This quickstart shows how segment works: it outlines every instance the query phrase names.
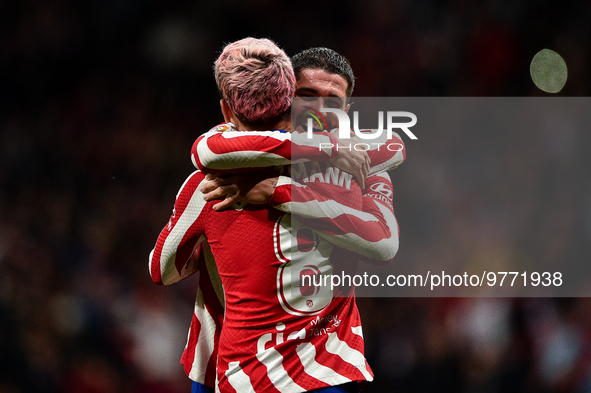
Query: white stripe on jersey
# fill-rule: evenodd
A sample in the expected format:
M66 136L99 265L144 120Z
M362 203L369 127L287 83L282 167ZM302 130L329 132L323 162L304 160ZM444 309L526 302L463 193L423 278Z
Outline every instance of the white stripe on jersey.
M362 219L367 222L376 222L380 220L373 215L350 207L333 200L320 201L314 200L302 202L296 202L292 201L292 209L291 213L306 218L324 218L324 217L333 219L344 214L349 214ZM298 187L304 187L304 186L294 183Z
M304 368L304 371L313 378L322 381L331 380L331 384L338 385L351 382L351 380L339 374L334 370L315 361L316 353L315 345L309 342L300 344L296 349L297 354Z
M293 381L283 366L283 357L275 348L270 348L262 352L257 353L257 359L267 367L267 375L270 380L276 389L283 393L300 392L306 390ZM277 385L287 385L287 387L282 387Z
M386 161L380 164L371 167L368 176L376 175L376 174L384 172L386 170L391 170L396 167L403 163L404 159L404 156L401 150L392 157Z
M214 350L214 337L216 329L216 325L212 317L206 307L205 307L203 295L201 288L198 288L197 297L194 312L201 326L198 337L198 350L195 351L195 355L193 361L189 378L203 384L207 368L208 363Z
M368 381L372 381L374 379L367 370L367 368L364 355L360 352L350 347L346 342L339 339L336 333L328 333L328 339L325 345L325 349L330 353L334 355L338 355L340 357L346 362L358 369Z
M160 257L160 261L174 261L176 257L177 248L190 227L194 223L195 217L198 217L207 202L203 198L203 194L197 189L193 194L188 204L176 224L167 235L165 242L162 248L162 253ZM174 283L186 277L186 268L189 267L185 265L180 273L177 270L175 263L160 263L162 282L165 285ZM195 171L185 182L181 188L182 191L186 184L199 171ZM196 247L206 238L202 236L197 243ZM177 199L180 194L181 191L178 192Z
M291 228L291 216L284 215L286 216L279 217L275 223L273 231L274 246L274 250L276 258L282 263L286 263L290 262L291 255L283 255L281 250L285 250L289 251L291 247L291 243L289 244L280 244L279 234L280 228L282 224L282 219L284 219L287 226ZM279 289L280 280L279 275L277 284ZM291 238L288 240L291 241Z
M357 335L363 338L362 327L363 326L358 326L356 327L351 327L352 332Z
M239 361L227 363L229 367L225 374L231 386L235 389L237 393L256 393L247 374L243 371L239 365ZM216 391L220 391L217 388L216 386Z

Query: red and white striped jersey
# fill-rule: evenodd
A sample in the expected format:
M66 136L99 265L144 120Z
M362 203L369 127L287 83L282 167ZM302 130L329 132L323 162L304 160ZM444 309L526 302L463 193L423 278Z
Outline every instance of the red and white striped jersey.
M240 209L217 212L210 209L214 202L206 203L197 188L205 177L199 170L189 177L179 192L169 224L164 228L150 257L150 267L154 281L166 284L175 282L196 270L194 251L199 244L209 243L225 290L226 314L220 338L217 375L220 391L297 392L354 381L372 380L372 373L364 358L361 325L353 297L334 297L329 287L299 288L301 274L329 274L338 269L355 270L355 266L340 267L333 257L343 251L313 232L302 221L269 206L247 205ZM336 205L322 209L318 217L302 219L335 221L334 237L356 232L368 248L381 248L380 239L393 237L384 221L376 220L365 221L363 217L340 221L331 216L339 209ZM218 326L210 308L198 297L192 331L198 331L199 351L203 340L210 340L209 353L215 351L215 332ZM345 194L338 184L322 183L327 198ZM288 192L278 192L272 202L278 206L290 207ZM189 342L183 358L185 366L195 363L196 356L190 353L196 347ZM200 365L203 375L211 366L211 357L203 356ZM388 206L377 198L371 201L378 210ZM204 300L207 290L213 298L218 296L205 288L199 288ZM364 237L381 231L383 238ZM345 211L354 207L342 204ZM354 197L346 202L357 203ZM299 205L292 201L291 209ZM278 188L289 188L289 183ZM196 314L205 310L207 315Z
M336 137L328 133L317 133L310 139L303 137L303 134L292 134L284 130L266 131L236 131L232 123L221 123L197 139L192 148L191 158L194 165L199 169L205 172L234 172L241 168L257 168L281 165L287 165L292 163L292 157L317 161L328 161L337 155L337 150L331 147L338 144ZM323 145L322 150L317 146Z
M331 232L338 220L330 219L327 227L317 218L329 215L330 206L337 206L336 211L340 213L343 206L343 195L337 201L322 194L327 190L321 183L332 183L349 189L353 179L351 175L325 163L337 154L337 150L329 146L338 146L338 141L333 134L325 132L313 133L311 139L304 133L295 132L291 133L281 130L269 131L236 131L233 123L221 123L198 138L193 145L191 155L194 165L204 172L235 172L239 170L251 170L258 167L277 166L291 163L291 179L281 176L270 204L287 213L297 214L301 219L313 219L312 227L319 230L320 235L337 245L361 254L371 260L390 260L396 251L388 258L378 253L390 249L373 246L369 248L351 246L354 234L335 236ZM372 197L380 198L392 208L392 184L386 171L391 170L403 163L406 157L404 145L398 134L392 132L392 138L388 140L386 134L366 145L371 162L371 167L368 180L362 193L370 193ZM341 215L340 220L371 216L375 219L383 219L391 228L398 227L393 214L377 211L370 198L366 198L367 202L360 208ZM381 187L382 193L389 194L387 198L379 193L372 192L371 187ZM397 249L398 245L397 239L388 239L388 244ZM357 192L343 194L355 197L360 197ZM357 228L350 221L349 228ZM349 201L348 206L359 205ZM377 173L382 176L371 180ZM283 202L276 202L280 195ZM360 132L372 133L371 129ZM331 212L332 218L336 217L335 212Z
M326 197L322 186L313 180L309 187L306 183L311 179L323 181L333 176L335 185L343 186L343 174L339 177L338 169L328 166L321 169L322 174L314 173L314 164L300 165L296 172L305 172L307 167L312 176L299 183L288 178L281 177L270 204L285 212L298 214L299 221L309 224L316 232L331 243L351 249L370 260L386 263L395 255L398 245L398 230L390 232L388 228L398 228L392 209L392 187L389 177L384 173L368 178L366 185L368 196L363 198L363 209L357 210ZM190 379L213 387L215 361L223 311L223 300L215 263L207 247L201 254L199 265L201 269L200 286L188 341L181 361ZM218 163L221 169L233 166L255 167L261 160L259 149L265 152L265 165L275 165L286 163L297 154L310 156L316 160L327 160L334 156L334 151L319 152L317 147L312 149L305 142L300 146L293 144L287 133L269 132L253 135L249 132L237 132L230 137L218 138L219 131L231 129L231 125L222 124L209 132L213 137L209 144L217 154L210 152L204 154L206 165ZM398 148L370 152L375 168L390 169L400 164L405 157L404 152ZM381 231L363 231L365 220L380 222ZM179 277L193 271L189 265L180 269ZM205 140L206 134L195 143L193 153L201 140ZM193 163L201 163L194 154ZM354 331L361 333L360 323ZM357 233L363 233L368 239L361 238ZM335 248L334 256L343 251ZM349 205L355 205L355 201L349 201ZM383 203L374 203L378 199ZM358 320L358 317L346 320ZM343 208L348 209L344 215Z
M327 162L338 153L336 148L338 141L333 134L325 132L313 133L310 139L306 133L295 132L291 133L280 130L270 131L236 131L232 123L222 123L199 137L192 147L191 158L194 165L204 172L234 172L238 169L247 169L290 164L295 162L310 161ZM375 174L393 169L404 162L406 155L403 142L394 131L390 140L385 133L379 139L375 139L364 145L371 160L371 169L369 175ZM372 133L371 129L360 132Z
M219 341L224 315L224 299L223 290L215 261L208 243L203 241L194 252L193 257L197 259L198 266L199 282L195 305L186 345L181 358L181 362L188 377L192 380L210 387L214 387L216 378L216 366Z
M372 231L363 233L367 236L373 235L375 237L365 240L346 230L363 226L356 221L364 218L375 221L375 217L384 217L384 228L397 228L396 219L388 206L392 206L392 188L389 177L385 172L368 178L367 185L369 192L363 199L363 213L354 211L348 216L339 213L344 207L303 185L291 182L289 178L280 177L276 190L270 202L275 208L290 213L300 214L302 222L308 218L312 220L309 225L325 232L318 234L334 244L350 248L354 246L356 251L367 256L361 259L381 263L388 262L396 252L398 244L398 231L388 233ZM188 339L181 361L187 374L191 380L213 387L215 380L215 362L217 358L217 347L223 319L223 300L222 289L216 265L207 243L203 242L194 255L199 255L199 289ZM345 224L339 226L337 220L326 219L332 216L347 220ZM374 242L385 243L380 247L375 247ZM374 199L380 200L383 204L373 203ZM360 241L366 241L366 245L359 245ZM203 247L205 253L201 252ZM385 211L375 211L381 209Z
M354 253L369 263L380 264L389 263L398 251L399 230L392 206L393 191L390 177L386 172L378 173L367 178L365 192L358 201L345 201L347 192L335 199L334 195L339 192L337 185L347 191L347 182L341 186L340 177L336 176L332 179L324 172L325 177L316 181L326 182L324 186L295 181L292 170L292 178L280 176L274 193L269 204L277 209L297 216L298 220L309 227L321 237L333 244ZM327 171L331 173L338 169L327 166ZM378 225L367 226L370 221ZM313 175L308 177L314 183ZM314 168L315 163L309 165ZM369 232L362 232L365 228Z

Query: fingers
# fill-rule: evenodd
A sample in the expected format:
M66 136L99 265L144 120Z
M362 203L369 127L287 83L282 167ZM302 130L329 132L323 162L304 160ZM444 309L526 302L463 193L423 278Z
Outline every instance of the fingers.
M219 187L214 181L209 181L202 185L201 186L199 190L203 193L206 194L211 192Z
M364 187L365 189L365 181L367 177L367 175L360 167L355 176L357 178L359 185L363 191Z
M365 180L370 172L371 161L366 151L347 148L340 148L338 156L330 160L329 162L338 168L355 176L358 183L363 190L365 184ZM342 147L346 143L350 143L348 140L340 141Z
M363 189L365 188L365 181L367 178L369 174L371 161L368 154L365 151L362 155L362 160L359 164L359 174L360 172L359 179L358 177L360 187Z
M225 185L214 188L213 191L209 192L204 195L204 200L209 202L209 201L223 197L229 194L237 194L238 190L237 186L232 184L228 185Z
M362 189L364 188L364 178L363 174L361 170L357 170L353 173L352 173L355 178Z
M365 189L365 181L368 175L369 171L368 161L368 157L367 153L363 152L355 156L356 161L351 173L354 175L361 189Z
M236 203L240 203L243 199L240 195L236 194L235 194L225 198L222 202L218 203L213 206L213 210L218 211L220 211L230 207Z
M224 178L216 175L211 175L206 175L206 180L210 180L204 184L200 185L200 191L205 194L210 192L221 186L222 186L234 183L233 178L228 177Z

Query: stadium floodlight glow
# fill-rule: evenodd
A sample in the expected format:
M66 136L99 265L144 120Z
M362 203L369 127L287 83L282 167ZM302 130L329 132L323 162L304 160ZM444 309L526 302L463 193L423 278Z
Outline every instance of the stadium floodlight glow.
M388 139L392 139L393 129L401 129L409 138L414 140L419 139L408 129L417 123L417 116L411 112L401 111L387 111L386 117L387 121L386 134ZM350 137L351 123L348 114L344 110L335 108L321 108L313 112L333 113L337 116L339 124L338 130L340 139L345 139ZM361 132L358 123L358 111L353 111L353 130L358 138L366 140L373 140L381 137L384 129L383 111L378 111L378 120L379 124L377 129L374 133ZM309 139L313 139L313 122L312 118L308 118L307 123L307 135ZM394 122L394 118L406 117L411 120L408 122ZM318 118L314 116L317 122L321 124ZM324 119L319 113L319 117Z

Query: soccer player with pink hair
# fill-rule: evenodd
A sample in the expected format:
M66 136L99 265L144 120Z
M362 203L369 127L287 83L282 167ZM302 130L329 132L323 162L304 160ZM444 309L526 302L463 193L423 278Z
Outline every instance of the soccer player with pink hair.
M186 180L178 194L170 221L163 229L150 256L150 270L154 281L165 284L177 282L201 268L209 272L210 284L200 285L189 340L183 359L185 366L207 385L217 356L217 388L223 392L299 392L330 388L340 392L357 390L356 381L372 380L373 375L364 358L361 324L351 288L323 289L316 291L298 287L295 279L306 271L315 271L330 275L337 260L352 251L386 264L392 259L398 247L398 230L392 207L380 200L362 196L358 183L348 182L344 185L329 181L295 187L284 177L265 204L244 204L216 213L213 201L205 201L199 188L207 182L203 173L197 170ZM222 97L221 106L225 120L233 124L220 126L230 133L235 129L264 144L269 142L279 150L266 152L269 163L285 158L285 145L297 149L302 157L324 164L338 155L336 149L317 149L321 140L335 146L339 143L330 133L318 133L310 145L294 145L286 132L263 130L289 128L289 105L295 80L288 57L269 40L245 39L227 46L215 65L216 78ZM292 205L310 210L324 202L332 211L317 210L311 215L292 217ZM189 353L197 341L201 343L204 354ZM235 158L239 160L248 152L235 150ZM322 228L325 232L320 236L309 228ZM225 315L220 335L221 312L225 306ZM332 218L335 211L341 219ZM334 244L349 248L348 252ZM302 203L292 204L292 199Z
M288 117L292 99L295 94L295 76L289 59L282 50L271 41L266 39L247 38L227 45L214 64L214 72L216 83L222 99L222 109L224 116L232 114L243 124L251 126L256 123L260 127L267 125L274 125L283 121Z

